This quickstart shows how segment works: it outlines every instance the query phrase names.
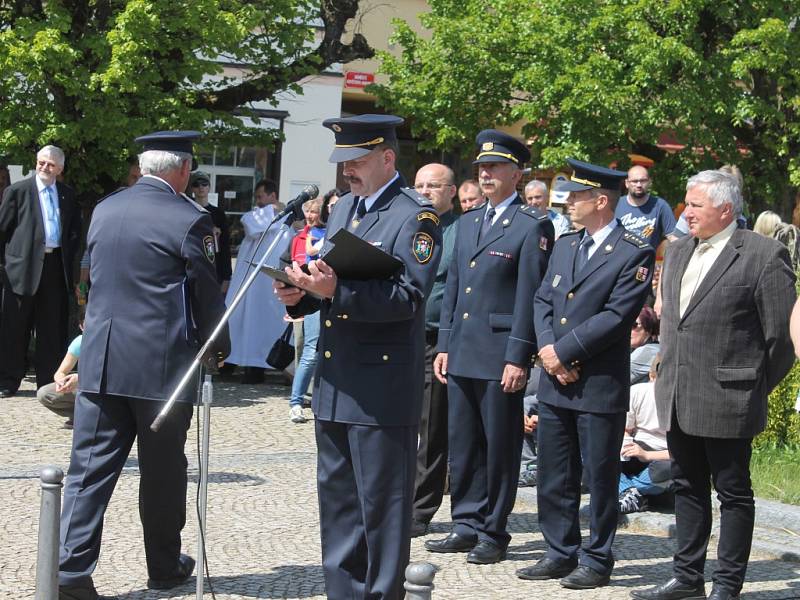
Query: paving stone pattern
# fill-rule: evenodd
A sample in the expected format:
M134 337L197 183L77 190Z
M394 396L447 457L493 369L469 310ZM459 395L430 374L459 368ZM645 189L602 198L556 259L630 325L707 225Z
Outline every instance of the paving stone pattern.
M215 385L215 404L212 414L207 543L211 580L218 599L325 598L320 560L313 423L293 424L288 420L288 388L275 382L251 387L223 381ZM412 541L412 560L426 560L437 566L434 599L579 599L584 600L627 598L630 589L647 586L670 577L673 542L660 531L637 528L636 523L618 534L614 549L617 561L610 587L584 592L564 590L557 582L525 582L514 577L515 570L540 558L545 548L536 520L535 495L526 490L519 498L509 525L513 536L507 561L491 566L468 565L463 554L433 555L423 550L424 537ZM2 528L0 551L0 598L17 599L34 598L37 525L40 497L39 470L48 464L67 469L72 432L59 428L63 420L37 404L32 381L25 382L17 397L0 401L0 521ZM99 592L126 600L195 599L195 578L171 592L148 591L137 505L138 475L135 447L119 481L106 516L102 551L94 577ZM744 597L748 600L781 600L800 597L800 565L756 553L751 560ZM198 531L194 503L197 479L196 428L192 427L187 445L190 474L188 521L184 533L184 550L195 557ZM448 532L449 508L447 501L436 517L430 537Z

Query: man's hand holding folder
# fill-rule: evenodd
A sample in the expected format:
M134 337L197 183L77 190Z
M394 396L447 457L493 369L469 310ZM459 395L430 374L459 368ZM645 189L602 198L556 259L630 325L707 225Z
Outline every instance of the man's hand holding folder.
M281 302L287 305L296 305L307 292L319 297L327 299L333 298L338 280L336 272L322 259L309 262L307 273L297 262L293 262L291 267L286 267L284 271L291 282L291 286L276 279L274 283L274 288Z

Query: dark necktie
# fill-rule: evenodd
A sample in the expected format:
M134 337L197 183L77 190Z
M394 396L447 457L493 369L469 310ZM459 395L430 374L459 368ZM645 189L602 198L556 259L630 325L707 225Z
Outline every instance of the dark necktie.
M363 218L367 211L364 197L360 197L358 202L354 216L351 224L353 229L355 229Z
M483 223L482 224L479 241L484 239L492 225L493 220L496 212L494 207L490 207L487 212Z
M589 259L589 249L594 243L593 237L586 235L580 244L575 267L575 274L579 273L586 265Z

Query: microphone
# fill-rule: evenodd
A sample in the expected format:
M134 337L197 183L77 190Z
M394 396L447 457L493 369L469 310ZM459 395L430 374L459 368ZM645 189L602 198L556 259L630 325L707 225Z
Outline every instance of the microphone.
M293 212L297 219L303 218L301 208L304 203L310 199L317 197L319 194L319 188L315 185L311 184L304 188L301 193L287 203L286 207L276 215L275 220L279 219Z

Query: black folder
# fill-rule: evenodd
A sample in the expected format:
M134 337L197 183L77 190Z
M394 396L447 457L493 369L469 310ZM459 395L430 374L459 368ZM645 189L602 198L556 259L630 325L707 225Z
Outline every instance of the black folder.
M361 280L376 279L387 279L391 277L404 265L400 260L344 229L340 230L328 240L334 247L321 258L334 270L339 279ZM288 285L294 285L283 270L263 265L261 271L271 277ZM300 268L308 274L308 267L304 264Z

